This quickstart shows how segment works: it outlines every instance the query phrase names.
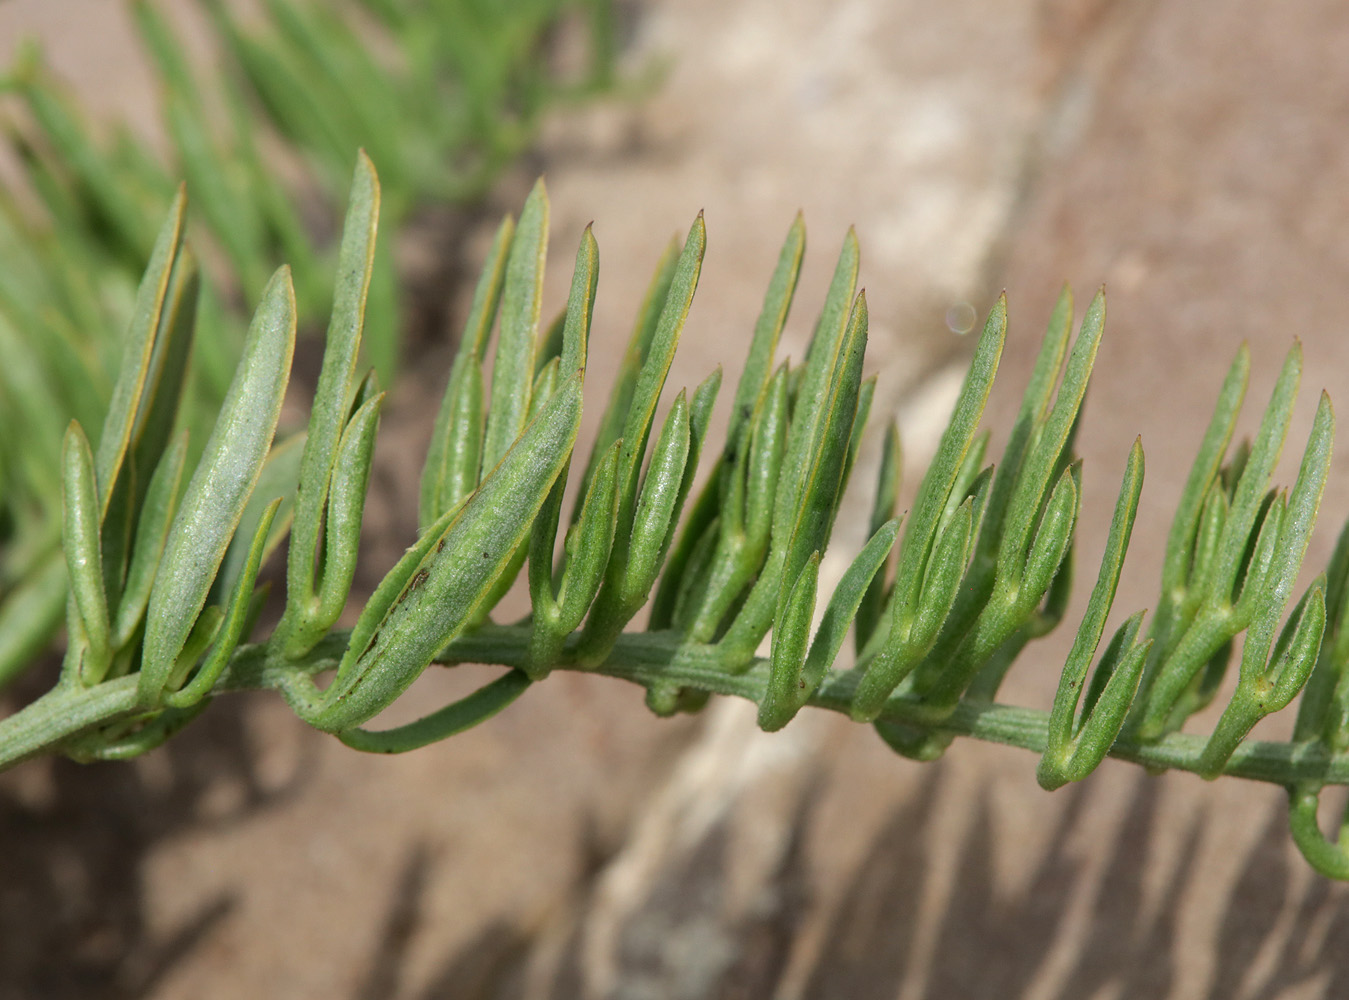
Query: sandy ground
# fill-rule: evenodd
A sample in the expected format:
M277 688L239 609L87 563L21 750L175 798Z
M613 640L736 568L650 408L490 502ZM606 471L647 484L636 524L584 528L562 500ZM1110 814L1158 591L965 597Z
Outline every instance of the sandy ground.
M867 728L809 714L768 738L734 705L673 722L651 719L634 689L572 676L550 679L489 726L400 759L370 759L303 731L273 698L218 705L172 746L130 766L35 763L6 777L0 809L0 997L692 998L697 997L1335 998L1349 993L1349 896L1311 874L1287 840L1281 792L1262 786L1145 775L1112 763L1079 787L1050 795L1035 786L1033 757L1015 750L958 742L936 766L896 759ZM1054 296L1066 278L1086 297L1107 282L1111 317L1079 445L1087 463L1083 565L1096 561L1128 445L1141 432L1148 450L1148 483L1117 608L1151 606L1166 523L1230 355L1248 339L1256 362L1249 407L1257 412L1295 335L1309 362L1293 442L1306 432L1317 389L1344 395L1348 193L1349 9L1330 0L1165 4L1120 0L739 2L652 0L635 7L631 59L669 61L665 84L644 103L593 108L550 124L541 150L555 212L551 301L563 300L568 259L582 226L594 218L603 258L595 368L614 356L662 243L705 209L710 251L672 385L694 384L718 362L733 373L786 226L804 209L811 247L785 350L799 354L846 226L857 225L872 316L871 365L883 378L876 412L898 411L914 470L931 447L969 345L962 316L1007 288L1013 327L989 423L1011 415ZM36 31L98 109L146 118L147 80L134 71L119 5L11 0L0 5L0 59L20 31ZM386 420L371 533L396 552L413 501L408 456L424 442L438 386L430 353ZM1007 682L1005 701L1047 706L1066 644L1058 637L1029 652ZM1349 475L1337 460L1309 563L1323 565L1349 498ZM473 680L451 674L418 685L413 702L434 705Z

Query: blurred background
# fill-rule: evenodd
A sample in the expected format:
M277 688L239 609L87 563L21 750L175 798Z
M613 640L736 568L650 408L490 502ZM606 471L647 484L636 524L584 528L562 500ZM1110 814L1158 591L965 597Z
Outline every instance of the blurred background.
M305 729L275 697L228 698L164 748L130 764L33 761L0 778L0 997L588 998L1329 998L1349 995L1349 894L1311 874L1287 838L1284 793L1263 785L1162 776L1110 761L1085 783L1051 795L1037 788L1031 754L962 740L934 765L894 756L869 728L808 712L775 737L759 734L745 705L714 705L699 717L659 721L643 709L640 689L571 674L554 677L482 728L401 758L366 757ZM1011 332L987 424L1008 424L1059 287L1071 282L1082 307L1102 282L1110 294L1107 330L1078 443L1086 468L1078 582L1091 583L1129 445L1142 434L1148 475L1116 614L1155 604L1163 537L1224 372L1243 339L1253 348L1250 429L1294 337L1303 341L1307 373L1281 482L1291 481L1319 389L1349 397L1349 130L1349 6L1331 0L1151 2L1147 0L740 0L628 0L608 9L601 42L586 12L564 12L530 52L572 82L458 190L398 207L403 219L382 232L412 319L388 362L398 373L381 435L367 526L370 587L413 537L418 470L473 275L500 214L517 209L535 176L546 175L554 222L546 313L563 305L575 241L593 219L602 262L588 399L600 399L663 245L704 209L710 239L702 281L670 383L692 386L718 363L736 373L782 238L798 209L809 227L807 259L785 345L799 356L848 225L857 227L872 321L869 366L881 376L874 414L898 414L911 492L952 404L979 322L1000 290L1008 292ZM0 1L0 61L17 64L30 37L95 125L125 121L135 148L168 149L161 90L127 4L83 0ZM1047 709L1068 642L1057 634L1024 653L1000 700ZM205 3L159 0L203 78L225 61ZM1308 565L1323 565L1349 504L1349 473L1336 460ZM420 681L408 703L437 705L467 681L446 675ZM840 519L840 552L860 546L861 517ZM4 114L21 133L33 111L11 92ZM882 421L855 481L872 482ZM240 5L239 24L263 23L265 6ZM0 177L23 174L23 149L0 164ZM279 171L300 183L307 168L280 155ZM327 227L319 204L302 217Z

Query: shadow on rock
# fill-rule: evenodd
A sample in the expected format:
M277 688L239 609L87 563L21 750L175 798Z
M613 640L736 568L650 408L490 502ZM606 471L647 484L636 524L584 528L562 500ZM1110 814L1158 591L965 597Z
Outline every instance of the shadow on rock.
M794 835L757 906L728 917L729 831L719 823L664 871L623 925L616 958L619 984L604 992L588 981L582 954L588 922L596 911L592 884L580 892L567 917L569 926L542 995L549 1000L632 1000L642 997L736 1000L789 996L806 1000L892 1000L905 986L932 1000L1043 996L1059 1000L1105 995L1134 1000L1170 997L1179 986L1184 944L1180 926L1187 899L1214 890L1199 884L1198 850L1207 819L1201 813L1184 828L1161 895L1150 890L1149 866L1164 822L1158 783L1140 775L1119 826L1085 853L1081 845L1089 791L1079 785L1062 793L1067 799L1035 868L1011 892L999 888L992 864L998 834L988 793L977 795L935 928L921 926L920 906L937 874L931 825L942 769L933 765L914 796L895 809L881 827L811 953L819 956L803 974L799 954L812 913L805 831L818 800L818 785L802 793ZM1285 813L1281 805L1270 810L1261 837L1247 857L1220 910L1223 914L1213 944L1213 975L1203 999L1349 996L1349 894L1323 879L1298 880L1288 848ZM494 925L444 962L440 976L418 993L399 982L399 970L409 937L422 932L419 896L433 866L420 848L409 859L366 982L352 1000L466 998L473 1000L533 1000L524 973L540 957L541 937L522 928ZM1068 961L1061 956L1063 941L1074 932L1077 942ZM929 940L932 954L917 956L914 950Z
M165 975L201 945L234 906L228 893L202 902L192 915L168 932L150 932L144 881L147 858L161 841L189 831L239 822L293 795L306 768L304 760L280 787L263 782L257 770L241 699L223 699L180 735L153 753L153 760L81 765L62 759L29 762L0 782L0 1000L76 1000L127 1000L149 994Z
M424 928L423 899L435 866L431 852L419 843L409 851L367 973L351 1000L425 1000L489 997L499 1000L517 1000L522 997L524 970L530 947L529 937L505 922L492 922L476 935L471 943L446 959L425 986L415 993L404 984L403 971L412 940Z

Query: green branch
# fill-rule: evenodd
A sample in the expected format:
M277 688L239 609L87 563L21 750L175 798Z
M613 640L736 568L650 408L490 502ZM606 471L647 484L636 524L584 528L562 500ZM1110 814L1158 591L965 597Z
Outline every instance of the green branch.
M953 415L902 525L896 515L899 446L892 427L874 489L870 537L829 592L820 573L869 415L875 382L862 377L869 311L857 287L860 251L850 232L803 364L774 363L805 248L800 219L789 230L735 391L731 426L683 526L722 373L676 396L657 427L666 382L700 276L707 236L701 218L660 263L625 353L569 522L561 515L580 425L600 248L589 230L581 237L566 311L551 326L539 323L549 210L542 183L497 234L453 366L420 483L420 535L370 596L350 632L332 630L349 599L383 394L356 370L381 190L372 164L361 155L352 186L327 347L307 435L272 445L296 330L288 270L269 281L209 440L189 476L184 441L170 432L193 330L180 309L192 282L179 202L161 232L140 293L122 371L95 450L75 423L62 448L68 648L56 690L0 723L0 768L46 751L86 760L130 757L167 741L220 694L247 688L276 690L304 722L366 752L405 752L486 721L554 670L580 670L639 683L657 714L699 710L715 694L753 701L763 730L784 728L803 707L826 708L872 726L896 753L931 761L959 735L1022 747L1040 755L1037 778L1049 790L1086 777L1108 756L1149 767L1269 781L1289 789L1293 838L1319 872L1349 879L1349 838L1322 834L1315 811L1322 786L1349 782L1349 531L1305 593L1293 595L1328 476L1335 420L1323 395L1291 489L1271 479L1288 434L1302 368L1300 348L1290 350L1253 443L1231 444L1251 363L1243 347L1226 380L1170 531L1157 614L1129 613L1102 647L1143 486L1142 443L1128 453L1105 551L1049 711L998 704L997 691L1028 645L1063 622L1070 592L1084 471L1072 448L1105 320L1105 296L1095 295L1074 338L1072 294L1060 297L1002 456L988 463L988 432L979 427L1007 337L1005 301L987 319ZM393 730L369 729L427 667L467 661L510 668L471 695ZM288 532L285 615L270 636L248 643L265 596L258 573ZM1234 689L1212 734L1184 732L1190 719L1219 695L1237 638L1243 646ZM526 566L532 614L522 623L495 624L491 613ZM1257 721L1300 699L1293 741L1250 741ZM489 380L486 354L492 327L499 334ZM840 660L850 630L859 655ZM631 625L650 604L649 629Z
M673 683L688 689L762 704L770 681L770 660L756 657L744 673L726 673L712 647L691 647L675 633L629 633L619 638L607 660L587 669L574 663L580 634L571 635L553 668L588 673L629 681L649 691ZM131 677L92 689L57 690L0 723L0 770L40 753L58 751L64 741L134 710L135 686ZM1330 753L1321 743L1246 740L1225 764L1222 775L1282 785L1297 783L1349 784L1349 752ZM351 633L336 630L301 661L290 660L263 644L242 646L213 689L211 697L253 690L287 690L299 675L315 676L335 668ZM1048 745L1049 713L1010 705L961 702L939 727L943 733L1016 747L1042 755ZM464 664L494 665L522 671L529 661L532 630L529 626L486 626L442 649L433 662L448 667ZM1152 771L1173 770L1201 774L1206 737L1173 733L1156 743L1145 744L1121 738L1110 747L1107 756L1145 766ZM807 699L806 705L848 715L854 702L858 675L847 672L833 676ZM877 716L880 723L922 724L923 708L901 696L892 696Z

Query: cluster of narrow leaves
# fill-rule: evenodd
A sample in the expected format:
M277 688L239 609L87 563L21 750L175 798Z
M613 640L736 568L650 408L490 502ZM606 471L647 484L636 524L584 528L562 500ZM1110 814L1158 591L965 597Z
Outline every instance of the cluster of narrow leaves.
M1323 395L1292 490L1272 486L1301 372L1300 348L1290 351L1253 443L1232 443L1251 362L1242 348L1226 380L1171 528L1158 609L1145 629L1143 611L1128 616L1101 649L1143 484L1143 449L1132 446L1098 574L1049 711L998 704L997 689L1027 644L1061 623L1067 609L1083 479L1072 443L1104 325L1104 297L1094 297L1074 338L1070 294L1058 301L1001 460L991 465L981 420L1007 334L1004 302L991 310L951 420L900 529L898 431L887 427L868 539L826 599L820 571L873 401L875 381L862 378L868 322L854 235L848 234L803 363L776 358L804 254L804 225L794 222L778 260L733 398L726 438L700 491L692 490L722 378L719 370L657 415L700 274L706 236L701 218L659 261L565 520L600 259L590 229L582 236L565 311L541 324L549 207L541 183L497 233L473 299L422 474L418 537L370 597L350 632L334 628L350 593L382 395L356 365L374 263L380 186L363 155L352 188L327 343L307 434L272 444L294 341L295 303L285 268L268 282L223 407L185 488L186 442L171 435L192 327L183 318L195 284L176 202L142 284L113 403L95 450L75 423L64 438L64 561L71 580L66 663L56 689L0 724L0 765L52 750L85 759L127 756L157 745L224 691L277 689L303 721L363 751L402 752L479 724L557 668L597 672L642 684L654 712L697 711L713 693L751 698L765 730L781 729L807 704L849 713L906 757L933 759L959 734L1035 749L1046 789L1085 778L1108 754L1151 766L1275 781L1290 790L1294 839L1318 871L1349 879L1349 837L1323 835L1316 812L1323 785L1349 783L1349 533L1342 537L1330 567L1288 608L1327 478L1334 418ZM431 664L494 663L507 669L478 692L395 729L367 728ZM263 598L258 568L288 532L285 610L267 638L250 636ZM1290 742L1251 741L1250 729L1303 693ZM523 622L494 623L491 612L524 570L532 612ZM1211 735L1184 733L1186 722L1225 689L1232 691ZM1240 637L1236 687L1223 680Z
M123 123L96 130L31 47L0 80L17 113L4 130L23 182L0 190L0 326L0 421L27 431L0 439L0 686L10 680L50 642L62 616L67 591L60 548L61 440L69 419L96 428L110 403L121 360L121 334L139 313L136 289L145 261L156 245L156 225L185 177L199 211L194 237L211 266L183 311L199 315L187 422L203 435L229 388L245 337L242 301L258 301L282 259L290 263L301 325L323 315L334 292L332 242L320 231L339 215L352 157L363 146L377 155L385 174L385 226L396 226L418 207L474 200L533 137L543 109L562 98L595 91L613 74L610 0L538 0L506 4L476 0L353 0L340 4L268 0L260 17L244 20L221 0L200 2L225 66L202 73L180 33L151 0L139 0L130 7L156 79L169 157L162 161ZM390 252L375 256L364 351L386 382L396 367L402 325ZM578 73L562 73L545 58L548 36L567 18L584 24L592 64ZM282 184L272 162L279 148L300 172Z

